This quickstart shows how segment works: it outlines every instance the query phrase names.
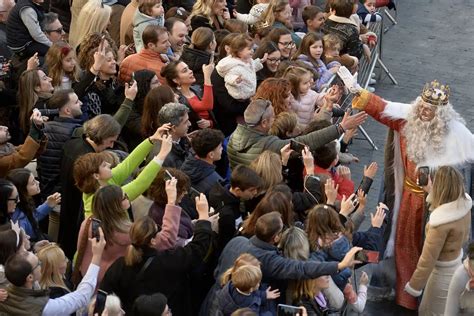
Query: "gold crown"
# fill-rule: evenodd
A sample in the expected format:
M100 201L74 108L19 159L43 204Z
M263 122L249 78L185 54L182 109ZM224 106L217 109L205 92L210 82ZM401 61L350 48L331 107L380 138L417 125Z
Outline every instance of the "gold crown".
M423 89L421 97L423 101L436 106L445 105L448 103L450 94L450 87L447 85L441 85L436 79L430 83L426 83Z

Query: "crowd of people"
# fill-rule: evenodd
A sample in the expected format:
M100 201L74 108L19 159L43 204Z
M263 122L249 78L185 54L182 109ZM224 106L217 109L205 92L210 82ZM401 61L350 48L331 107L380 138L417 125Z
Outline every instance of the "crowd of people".
M375 79L363 90L354 76L362 60L368 60L379 39L369 26L382 20L377 8L397 9L393 0L255 0L71 0L0 0L0 305L0 315L277 315L277 311L293 310L293 315L325 315L349 312L364 313L370 280L366 272L356 274L356 270L393 261L394 265L396 303L424 315L472 315L474 311L474 245L471 241L471 199L463 175L474 158L474 137L449 102L450 88L437 82L427 84L412 105L388 102L374 94ZM365 166L362 179L353 179L350 166L360 160L350 152L354 135L369 116L390 127L384 172L386 198L373 210L366 210L367 197L379 167L375 162ZM348 95L353 95L352 105L347 110L340 105ZM370 228L360 228L369 213Z

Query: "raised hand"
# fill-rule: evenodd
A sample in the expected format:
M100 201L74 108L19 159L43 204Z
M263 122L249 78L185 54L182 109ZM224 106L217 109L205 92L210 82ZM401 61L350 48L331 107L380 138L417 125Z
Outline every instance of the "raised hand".
M368 167L366 166L364 166L364 176L365 176L371 179L375 179L374 178L377 172L378 168L378 166L376 162L372 162Z
M337 172L342 178L350 180L351 178L351 173L350 168L346 166L341 165L337 168Z
M46 201L47 205L51 208L53 208L59 204L60 204L61 200L61 194L58 192L57 192L53 194L49 196L48 196Z
M345 268L352 267L353 265L361 263L360 261L354 260L354 257L356 253L363 249L360 247L352 247L346 254L342 261L338 264L338 269L339 271Z
M166 181L165 184L165 189L167 196L167 204L174 205L176 204L177 196L177 187L176 189L177 179L174 177L170 178L172 179Z
M294 151L290 148L292 144L288 143L280 149L280 151L282 163L283 166L286 166L290 157L291 152L293 152Z
M304 166L305 166L306 174L311 175L315 174L314 173L314 158L308 146L307 147L306 145L302 151L302 155Z
M276 299L280 297L280 294L279 289L271 290L271 287L269 286L266 291L266 298L270 300Z
M357 203L356 202L354 199L355 195L353 192L347 199L345 195L344 194L341 202L340 213L340 214L345 216L347 218L354 210Z
M359 204L358 211L359 211L363 212L367 203L367 196L363 190L362 189L358 189L357 193L357 197Z
M170 135L166 135L162 137L160 151L157 156L158 159L162 161L164 161L170 152L172 148L173 143L172 142L172 136Z
M40 63L38 56L38 55L37 51L33 56L28 59L27 64L27 70L31 70L36 69L39 67Z
M106 51L105 36L104 36L101 41L97 50L94 54L94 62L90 70L94 75L98 75L102 66L106 61Z
M199 215L199 219L202 219L207 220L209 217L209 207L208 202L206 197L202 192L200 195L195 197L196 209Z
M138 92L138 89L137 82L134 80L132 85L130 87L129 83L125 83L125 91L124 93L126 98L132 101L134 101Z
M380 228L381 227L386 216L385 209L379 204L377 207L377 209L375 215L371 213L371 223L372 227L376 228Z
M348 112L345 113L343 118L340 124L343 128L345 130L353 129L356 128L364 123L368 116L364 111L363 111L351 116Z
M336 185L334 181L330 178L326 180L325 187L326 202L327 204L334 205L337 197L337 194L339 186L338 184Z
M164 135L167 135L172 126L171 123L167 123L162 125L155 131L155 133L151 136L149 137L152 142L159 141L161 141L162 140Z

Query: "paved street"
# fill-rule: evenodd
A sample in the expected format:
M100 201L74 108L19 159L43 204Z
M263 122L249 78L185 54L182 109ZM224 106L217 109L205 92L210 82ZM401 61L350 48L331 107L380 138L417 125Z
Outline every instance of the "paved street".
M459 113L464 117L470 130L474 130L474 22L472 18L474 14L474 1L464 0L398 0L398 24L389 30L383 37L383 52L382 59L398 82L399 86L394 86L383 72L376 86L376 93L386 99L401 102L411 102L419 95L425 83L436 79L441 82L449 84L451 88L451 102ZM357 182L361 177L364 164L376 161L379 165L379 173L370 193L368 207L369 212L374 210L380 191L380 186L383 170L383 151L387 128L371 119L364 126L380 150L374 151L369 144L359 135L350 151L360 158L361 162L352 166L353 178ZM417 315L396 307L393 302L387 300L380 302L369 302L363 315ZM371 224L367 219L363 228ZM385 20L385 25L389 25L391 21ZM379 68L376 73L381 73Z

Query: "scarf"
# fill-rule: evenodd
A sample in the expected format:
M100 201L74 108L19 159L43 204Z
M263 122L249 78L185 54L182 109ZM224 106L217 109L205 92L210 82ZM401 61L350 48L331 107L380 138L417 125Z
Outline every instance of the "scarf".
M325 310L327 307L327 301L321 291L319 294L315 296L315 299L317 303L321 308L321 309Z
M16 151L15 146L12 144L7 142L7 143L0 145L0 157L6 156L10 155Z

